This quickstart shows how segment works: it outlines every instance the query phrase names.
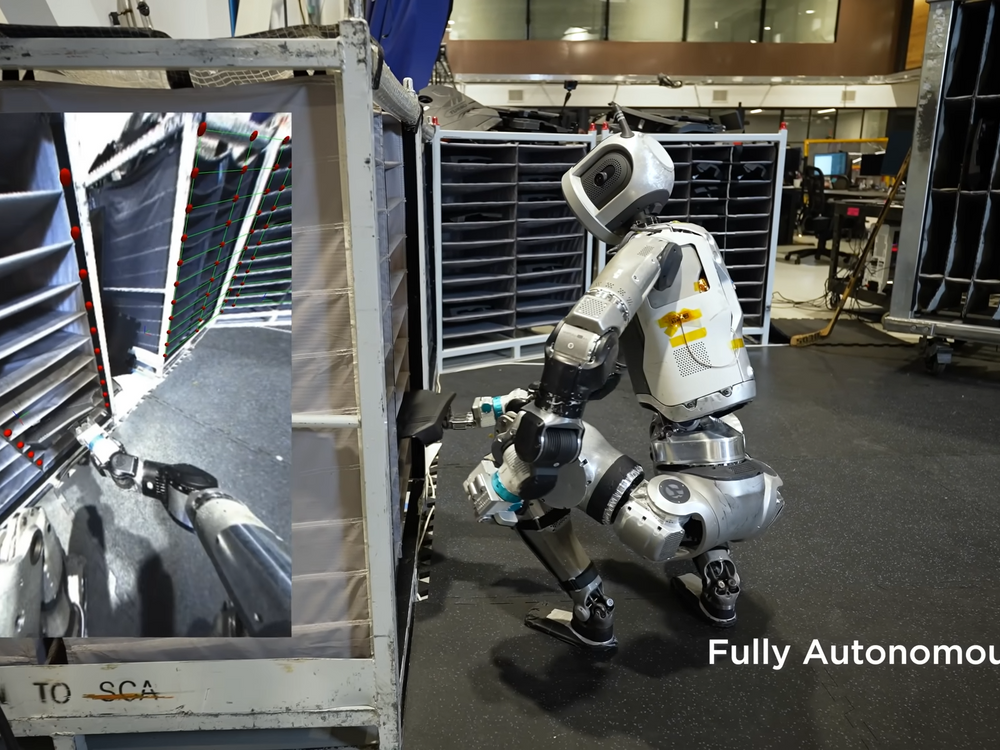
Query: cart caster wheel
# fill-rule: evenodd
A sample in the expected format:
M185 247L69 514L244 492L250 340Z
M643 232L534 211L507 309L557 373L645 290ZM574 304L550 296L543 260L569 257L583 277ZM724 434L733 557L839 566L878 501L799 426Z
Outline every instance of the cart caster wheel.
M793 264L796 265L800 265L801 263L801 259L800 257L796 257L795 259L794 257Z
M947 366L947 364L934 357L925 360L925 367L930 374L937 376L943 374Z

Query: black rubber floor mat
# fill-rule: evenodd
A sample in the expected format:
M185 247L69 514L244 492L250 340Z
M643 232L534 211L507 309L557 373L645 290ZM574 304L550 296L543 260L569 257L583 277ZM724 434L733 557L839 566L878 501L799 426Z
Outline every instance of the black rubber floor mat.
M831 335L813 346L890 346L911 347L912 344L892 336L879 328L859 320L841 319L836 325ZM792 336L809 333L820 330L828 324L828 318L804 318L800 319L771 319L772 330L771 343L787 343Z

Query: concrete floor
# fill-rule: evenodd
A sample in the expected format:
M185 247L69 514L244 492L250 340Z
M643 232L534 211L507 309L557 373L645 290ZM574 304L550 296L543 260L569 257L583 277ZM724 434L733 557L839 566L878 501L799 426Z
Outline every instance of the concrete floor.
M113 435L135 456L164 463L190 463L215 475L221 487L245 503L282 538L291 538L290 469L291 334L286 331L258 328L209 330L160 385L138 405ZM86 559L90 637L145 637L206 636L227 595L197 537L174 523L157 501L120 490L88 465L77 468L58 494L51 493L41 501L67 551Z

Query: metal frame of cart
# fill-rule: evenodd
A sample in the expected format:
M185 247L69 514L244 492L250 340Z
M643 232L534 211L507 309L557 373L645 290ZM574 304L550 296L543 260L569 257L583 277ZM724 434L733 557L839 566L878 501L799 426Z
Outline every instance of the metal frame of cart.
M368 574L372 629L372 659L279 659L0 667L0 704L18 736L53 736L57 748L79 747L80 736L171 731L176 747L194 739L194 733L253 729L256 733L239 742L239 747L262 747L259 730L301 730L340 727L377 728L380 747L390 750L400 747L401 711L396 602L390 471L385 426L384 353L377 345L357 358L358 415L292 415L293 429L360 429ZM279 39L198 41L161 39L0 39L0 68L123 70L152 69L271 70L322 69L339 71L342 89L342 118L352 280L355 290L353 312L357 343L382 339L375 197L373 131L374 101L412 126L422 118L415 96L383 68L379 91L373 91L372 45L367 24L353 18L341 23L338 40ZM327 747L344 744L328 737L319 746L289 735L271 738L278 747ZM102 684L110 682L129 699L109 700Z

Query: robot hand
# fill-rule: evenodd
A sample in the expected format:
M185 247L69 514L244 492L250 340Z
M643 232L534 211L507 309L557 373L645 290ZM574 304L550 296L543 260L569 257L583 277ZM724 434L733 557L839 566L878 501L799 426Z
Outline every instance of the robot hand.
M517 412L534 397L529 391L522 389L515 389L505 396L479 397L473 400L472 410L460 417L452 417L448 425L452 429L466 429L488 427L495 427L502 416L509 411Z
M164 464L141 459L128 453L123 446L95 423L76 430L76 438L89 452L91 462L100 474L110 478L121 488L135 490L162 503L174 521L187 530L195 533L214 567L230 599L223 611L216 630L219 636L247 635L251 637L287 636L291 634L291 554L287 542L280 538L243 503L221 490L215 477L196 467L185 464Z
M143 495L160 501L173 520L188 531L194 531L194 526L188 515L187 507L189 498L194 492L218 488L218 483L215 477L200 468L186 464L165 464L141 459L128 453L120 442L110 437L97 423L80 427L76 432L77 441L88 449L92 464L101 475L109 478L122 489L140 491Z

